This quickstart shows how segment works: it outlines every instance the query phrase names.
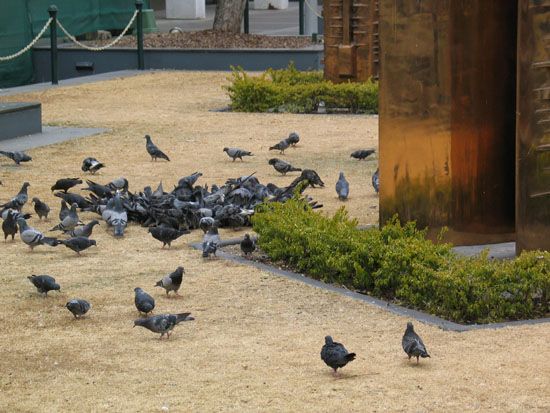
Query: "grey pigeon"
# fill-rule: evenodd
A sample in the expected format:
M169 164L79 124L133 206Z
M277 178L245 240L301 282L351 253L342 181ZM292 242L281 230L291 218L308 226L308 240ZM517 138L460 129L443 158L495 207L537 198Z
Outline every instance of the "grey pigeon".
M294 146L298 143L300 139L299 135L295 132L291 132L286 140L290 145Z
M203 258L207 258L211 255L217 256L216 255L218 244L214 241L204 241L202 245L202 256Z
M82 184L82 180L78 178L64 178L57 180L55 184L51 187L51 191L60 190L66 193L71 188L77 185Z
M216 221L214 218L210 217L202 217L199 222L199 228L203 230L203 233L206 233L212 226L216 225Z
M138 311L147 315L152 312L155 306L155 302L153 297L145 292L140 288L138 287L134 289L135 295L135 305Z
M100 162L95 158L91 157L86 157L83 161L81 169L85 172L89 171L92 174L94 174L106 165Z
M419 361L419 357L425 358L430 356L427 352L426 348L422 340L416 333L413 326L412 322L408 322L407 325L406 330L402 339L402 345L403 349L408 356L409 361L413 357L417 357L417 365Z
M126 211L123 205L119 194L117 192L116 196L108 201L106 207L102 213L102 217L108 225L113 227L114 231L114 236L119 237L124 236L124 231L127 225L128 220L128 216Z
M368 149L364 150L357 150L351 153L350 157L360 160L362 160L366 158L372 154L376 152L375 151L374 149Z
M86 224L87 225L77 227L73 230L68 233L72 237L84 237L88 238L91 236L93 229L95 225L99 225L99 223L97 220L93 220Z
M173 241L185 234L191 233L187 230L178 230L173 228L161 226L156 226L158 227L153 227L149 228L149 231L154 238L162 242L163 244L162 249L167 245L170 248Z
M250 254L255 251L256 247L255 242L251 239L249 234L248 233L244 235L244 239L241 241L240 245L241 251L245 254L243 255L247 256Z
M81 299L73 299L69 301L68 301L65 306L73 315L76 319L80 318L90 310L91 306L91 305L88 301Z
M0 206L3 209L7 208L16 209L20 212L22 208L28 200L28 187L31 185L27 182L24 182L21 189L16 196L12 198L9 202Z
M164 159L168 161L170 161L169 157L160 150L152 141L150 136L149 135L145 135L146 143L146 149L152 159L152 161L156 161L158 157L159 158Z
M147 318L138 319L134 321L134 326L142 326L155 333L161 333L160 340L166 334L168 340L174 327L181 322L194 320L194 318L190 316L190 313L181 313L179 314L162 314Z
M178 295L178 291L182 283L183 275L185 272L184 268L180 265L175 271L164 277L155 284L155 286L160 286L166 290L166 295L168 295L170 291L174 291L176 295Z
M349 194L349 184L345 177L343 172L340 172L338 181L337 182L335 188L339 199L343 201L347 199Z
M32 157L26 154L25 152L21 151L10 152L8 151L0 151L0 155L1 154L13 160L18 166L22 162L27 162L32 161Z
M377 169L373 175L372 176L372 185L376 193L379 193L379 184L380 186L379 179L379 168L377 168Z
M126 192L128 191L129 183L127 179L123 177L120 177L115 179L105 186L112 189L113 190L117 190L121 191Z
M46 297L49 291L54 290L60 291L60 285L56 283L55 279L48 275L32 275L27 277L31 282L37 289L39 293L43 293Z
M69 213L69 208L67 204L64 200L61 200L61 206L59 214L59 220L62 221Z
M337 376L337 369L343 367L351 361L355 360L356 354L354 353L349 353L345 347L340 343L334 342L331 336L325 336L325 343L321 350L321 358L327 365L333 369L333 375Z
M302 169L293 167L291 164L277 158L273 158L268 161L269 164L273 166L276 171L284 175L289 172L296 171L302 171Z
M249 151L247 151L237 148L223 147L223 151L227 153L227 155L233 159L233 163L238 157L241 161L243 161L242 157L245 156L253 156L253 154Z
M12 210L8 210L7 218L3 221L2 225L2 229L4 233L5 243L7 240L8 236L12 235L11 236L14 241L14 237L18 230L17 223L15 217L17 213L16 211Z
M269 146L269 150L279 150L281 154L284 154L284 152L290 145L290 144L285 138L278 143L270 147Z
M60 230L58 231L68 232L73 230L78 224L80 220L77 213L77 204L72 204L70 209L68 213L62 221L51 229L50 231L55 231Z
M12 208L4 208L6 209L2 209L0 215L3 220L7 219L9 213L12 212L15 214L13 216L15 221L17 221L17 219L21 217L25 219L26 220L31 218L33 214L27 213L23 213L20 211L16 209Z
M22 241L26 244L33 250L35 246L43 245L56 246L60 244L60 241L55 238L46 237L39 231L29 226L28 225L24 218L21 217L17 219L17 223L19 227L20 235Z
M70 238L66 240L59 240L59 243L64 245L75 252L79 255L83 251L92 246L96 246L97 245L96 241L82 236Z
M32 198L32 200L34 204L34 209L40 219L44 218L47 219L50 211L50 207L47 204L36 197Z

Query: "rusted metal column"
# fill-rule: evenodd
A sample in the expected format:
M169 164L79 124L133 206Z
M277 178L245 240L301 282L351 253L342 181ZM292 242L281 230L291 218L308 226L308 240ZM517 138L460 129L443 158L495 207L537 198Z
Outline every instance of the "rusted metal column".
M525 249L541 249L550 250L550 45L550 0L520 0L518 47L518 88L517 111L517 178L516 211L517 248L518 252Z
M434 237L444 225L449 228L445 239L460 244L470 244L513 240L514 226L515 66L517 8L514 2L490 2L482 0L436 0L419 2L415 0L381 0L380 13L381 66L380 105L380 223L384 222L397 212L403 221L416 220L421 227L427 226Z

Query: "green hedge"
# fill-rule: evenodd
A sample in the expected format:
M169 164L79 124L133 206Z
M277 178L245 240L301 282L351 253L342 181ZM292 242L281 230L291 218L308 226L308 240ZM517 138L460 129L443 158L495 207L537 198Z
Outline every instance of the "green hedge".
M314 278L337 284L425 311L458 322L481 323L542 317L548 316L550 311L550 252L523 252L520 257L510 261L489 260L486 255L469 258L456 255L449 244L435 244L426 239L426 233L417 229L413 222L402 226L395 218L381 229L356 230L357 222L349 219L343 208L332 217L327 217L310 209L303 201L292 200L284 204L272 203L261 206L253 217L254 230L259 234L259 246L275 261L283 261Z
M264 112L271 111L278 112L309 113L317 110L318 103L323 101L327 110L346 108L353 113L378 113L378 83L372 81L356 83L350 82L337 84L324 80L321 71L305 72L300 72L291 64L287 69L277 70L270 69L259 76L250 76L241 68L232 68L231 84L224 87L230 97L232 110L246 112Z

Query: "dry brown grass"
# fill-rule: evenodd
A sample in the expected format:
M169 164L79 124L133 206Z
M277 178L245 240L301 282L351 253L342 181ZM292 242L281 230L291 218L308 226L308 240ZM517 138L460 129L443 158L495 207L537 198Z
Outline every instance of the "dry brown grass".
M99 244L79 257L63 247L41 247L31 254L19 240L1 246L0 291L1 303L0 411L159 411L165 403L171 411L466 411L477 410L516 411L548 411L550 407L550 325L541 325L462 333L447 332L416 323L433 358L409 365L400 345L406 319L353 300L253 269L219 260L203 262L199 253L176 241L172 250L163 250L141 227L131 226L124 240L114 240L101 226L94 236ZM226 178L256 171L260 179L283 184L291 181L294 176L278 177L267 163L267 147L296 129L303 138L299 148L291 150L283 157L296 164L317 169L328 188L308 191L332 213L339 205L333 187L339 169L345 170L351 183L351 198L345 205L363 223L376 222L376 199L370 186L370 175L376 163L357 163L348 158L353 149L376 145L377 118L367 117L215 113L207 111L229 103L220 89L226 74L180 72L148 74L140 77L46 91L9 100L41 100L46 123L110 127L111 133L29 151L36 160L19 168L0 161L0 199L6 199L17 191L22 180L31 181L30 196L39 196L55 207L49 224L32 219L31 224L44 230L54 225L59 203L47 190L58 177L80 176L80 161L91 154L109 165L96 179L101 183L124 174L133 190L162 181L168 189L182 176L199 169L205 174L200 182L223 182ZM130 326L137 314L133 305L133 288L138 285L153 293L157 301L156 312L191 311L197 320L178 326L169 341L159 341L156 334ZM343 379L335 380L318 356L326 333L358 353L358 359L343 370ZM182 263L187 270L180 298L167 298L153 283ZM39 296L25 277L33 273L54 275L63 289L45 299ZM88 318L76 322L62 305L73 296L89 299L93 306ZM158 145L172 157L173 162L150 163L144 149L143 134L150 133ZM225 146L240 146L258 154L242 163L229 161L221 149ZM188 240L200 239L200 234L193 234ZM86 221L94 215L83 214Z

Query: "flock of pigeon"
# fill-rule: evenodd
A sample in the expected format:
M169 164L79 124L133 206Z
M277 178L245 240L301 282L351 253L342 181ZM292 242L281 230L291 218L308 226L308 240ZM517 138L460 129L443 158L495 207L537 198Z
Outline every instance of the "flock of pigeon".
M129 181L123 176L104 185L87 179L82 190L88 192L86 197L70 190L84 183L80 178L61 178L50 189L60 200L59 221L49 232L61 232L66 238L47 236L27 223L32 214L23 212L23 208L29 200L28 189L31 184L24 182L19 192L6 203L0 206L5 242L10 236L13 241L18 231L22 240L32 251L35 247L64 245L78 254L97 244L91 237L95 226L101 224L96 218L85 224L80 220L78 210L97 213L116 237L123 237L128 222L136 222L147 228L152 237L170 248L172 242L193 229L200 228L204 233L201 253L204 258L215 255L221 240L218 231L220 227L241 227L250 225L250 218L256 206L264 202L284 202L292 197L297 189L303 193L307 186L325 186L315 170L298 168L279 158L272 158L267 162L278 172L285 175L290 172L302 172L289 186L279 187L272 183L261 184L255 174L227 180L222 186L195 185L203 173L197 172L180 179L172 191L166 193L161 182L154 191L149 186L136 193L129 192ZM135 288L135 307L144 317L134 321L134 326L141 326L168 338L178 323L195 319L189 313L149 315L155 307L155 299L140 288ZM334 373L355 358L355 353L349 353L342 344L334 342L328 335L321 352L321 357L325 363L334 369ZM422 342L409 322L403 340L403 348L409 357L429 357ZM157 282L155 286L164 288L167 296L171 290L177 295L183 279L184 268L180 267ZM38 291L46 296L49 291L60 291L60 285L50 275L33 275L28 278ZM82 318L91 308L91 303L82 299L72 299L65 305L75 318ZM294 132L268 149L278 150L281 155L290 147L296 147L300 136ZM145 135L146 149L153 162L159 159L170 161L169 157L154 144L150 136ZM106 165L92 157L88 157L82 161L81 171L94 175ZM33 197L34 210L40 220L49 220L50 207L37 197ZM341 171L335 187L339 200L346 200L349 195L349 184ZM226 147L222 150L234 161L254 154L241 148ZM22 151L13 152L0 151L1 154L11 159L18 165L33 159ZM245 257L249 256L256 248L255 242L247 233L239 245ZM351 157L361 161L376 152L369 149L352 152ZM373 188L379 192L378 169L372 177ZM323 207L308 196L304 198L314 208Z

